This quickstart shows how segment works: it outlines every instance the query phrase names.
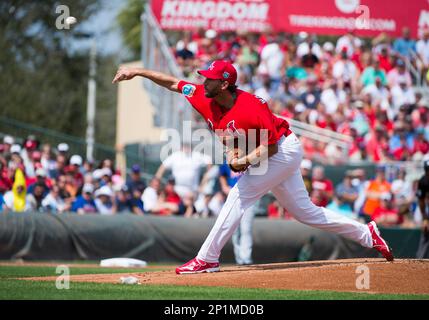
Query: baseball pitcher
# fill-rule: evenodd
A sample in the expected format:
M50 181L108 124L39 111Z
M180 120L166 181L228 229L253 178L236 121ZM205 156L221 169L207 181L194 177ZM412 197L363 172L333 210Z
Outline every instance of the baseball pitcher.
M240 136L247 138L247 133L256 131L258 144L253 150L242 154L235 152L228 159L231 169L244 172L243 176L231 190L221 211L212 229L195 258L176 269L176 274L188 274L220 271L219 260L222 249L237 227L245 211L270 190L283 207L299 221L305 224L331 232L360 243L362 246L377 249L389 262L394 259L391 249L380 235L378 228L373 221L366 225L321 207L317 207L312 203L306 190L300 170L300 164L303 157L303 151L299 140L289 127L288 122L273 115L266 102L262 99L236 87L237 73L233 65L227 61L217 60L212 63L208 69L197 72L205 78L203 85L193 84L159 72L145 69L119 69L112 83L114 83L140 76L148 79L172 91L183 94L190 103L203 117L211 130L225 132L235 137ZM252 174L252 167L261 166L264 161L267 169L264 175ZM262 139L262 133L266 133L264 139Z

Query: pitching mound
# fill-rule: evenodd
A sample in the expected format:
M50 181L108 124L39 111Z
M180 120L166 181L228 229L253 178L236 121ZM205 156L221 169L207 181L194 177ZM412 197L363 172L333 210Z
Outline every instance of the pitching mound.
M354 259L350 260L318 261L299 263L287 263L256 265L241 267L228 267L221 269L221 272L208 274L184 275L176 275L173 268L166 271L142 273L79 275L71 276L71 281L82 282L113 283L119 283L119 278L125 275L131 275L137 277L142 284L157 285L202 286L215 286L243 288L287 289L294 290L313 290L376 293L405 294L429 294L429 260L396 260L392 262L387 262L383 259ZM358 267L363 265L369 268L370 290L357 290L356 285L356 279L363 274ZM38 278L26 278L26 280L45 281L55 281L55 276Z

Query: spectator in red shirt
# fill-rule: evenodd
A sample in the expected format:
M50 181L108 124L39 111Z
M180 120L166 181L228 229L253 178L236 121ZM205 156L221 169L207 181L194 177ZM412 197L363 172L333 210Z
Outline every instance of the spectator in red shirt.
M81 156L77 155L73 155L70 159L70 165L69 167L71 171L74 175L74 179L78 188L82 187L84 183L84 179L83 175L80 171L80 167L82 166L83 162L83 160Z
M312 189L320 191L320 197L321 197L319 206L327 207L325 206L332 200L334 192L333 182L325 177L324 168L320 166L316 166L313 170L312 177Z
M393 68L392 63L391 63L389 54L388 49L386 46L383 46L379 55L378 54L378 58L380 63L380 68L384 70L386 73L387 74Z
M170 215L177 214L179 211L179 206L181 202L181 199L174 189L175 187L175 183L174 179L169 179L164 189L161 193L158 200L160 204L161 202L162 204L158 212L156 213L159 215Z
M284 217L285 212L284 208L282 208L277 200L275 200L269 204L267 210L268 215L268 219L280 219Z
M13 181L12 180L9 176L9 171L7 167L7 163L5 159L4 158L0 156L0 193L3 194L7 191L11 190L13 185Z
M410 160L412 152L412 151L408 146L406 134L402 133L400 135L400 146L392 151L393 158L397 161L406 161Z
M424 128L417 128L416 131L416 135L414 143L414 147L412 151L413 157L420 158L422 158L425 154L429 153L429 143L425 138L424 133L425 135L425 131Z
M403 219L403 216L400 217L397 210L393 206L392 196L391 193L383 193L380 197L381 200L380 205L376 208L371 216L371 220L375 221L379 225L388 227L389 226L393 226L398 225L402 223L401 218Z
M388 140L387 134L384 127L378 124L375 129L376 130L372 130L366 143L366 149L367 155L369 160L376 162L381 162L379 161L385 160L385 156L388 149Z

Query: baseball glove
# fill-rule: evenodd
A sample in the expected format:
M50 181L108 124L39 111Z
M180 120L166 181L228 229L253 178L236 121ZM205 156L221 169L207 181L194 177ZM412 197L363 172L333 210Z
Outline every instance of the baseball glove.
M227 162L231 171L238 173L243 172L248 169L248 165L245 165L234 163L234 160L239 159L245 155L245 154L242 150L238 148L234 148L234 149L228 152L227 153Z

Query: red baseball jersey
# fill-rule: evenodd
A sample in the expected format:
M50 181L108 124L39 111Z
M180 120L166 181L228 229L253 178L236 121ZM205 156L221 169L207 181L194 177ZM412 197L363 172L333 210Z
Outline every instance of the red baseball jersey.
M201 115L205 120L211 130L217 133L221 130L226 134L235 137L245 134L248 139L249 130L255 130L256 142L256 147L260 144L275 144L283 135L287 136L291 133L288 122L275 116L270 110L266 101L256 96L244 91L237 89L236 94L236 100L233 108L229 109L223 107L217 103L214 99L206 97L204 93L204 86L191 83L184 81L180 81L178 87L182 93L191 104ZM265 132L266 137L263 137Z

